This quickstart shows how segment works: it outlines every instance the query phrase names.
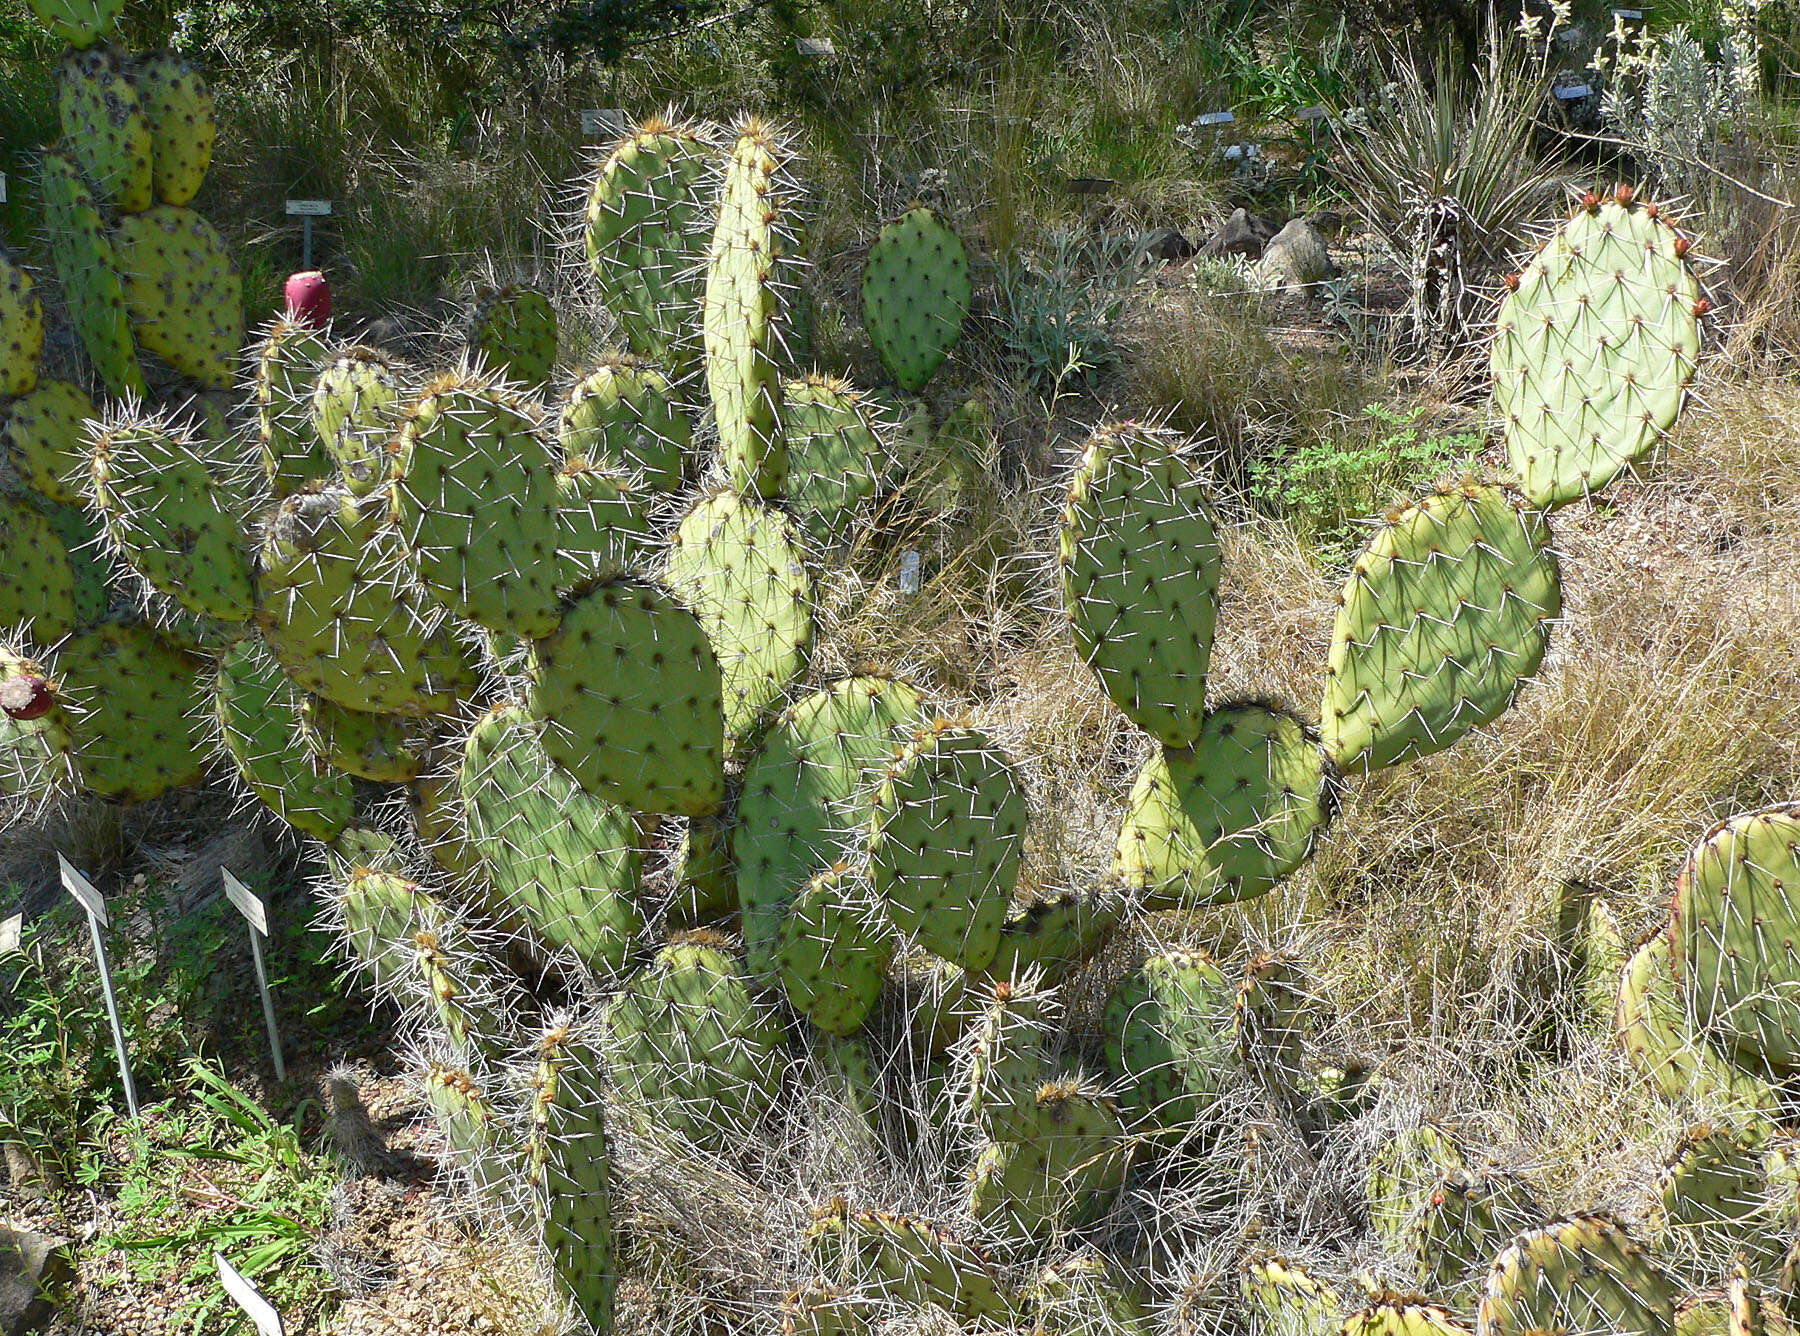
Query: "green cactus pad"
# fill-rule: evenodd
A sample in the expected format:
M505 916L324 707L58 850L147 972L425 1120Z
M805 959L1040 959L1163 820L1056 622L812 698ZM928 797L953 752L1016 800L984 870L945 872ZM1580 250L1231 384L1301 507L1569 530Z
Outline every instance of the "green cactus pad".
M60 153L48 152L40 160L40 187L52 257L75 330L105 390L118 397L145 395L145 385L138 361L114 244L92 192L70 160Z
M1684 257L1686 242L1653 206L1610 199L1579 211L1543 247L1501 302L1491 356L1495 406L1503 420L1509 457L1526 495L1541 509L1562 506L1599 491L1653 452L1680 412L1700 349L1700 286Z
M1422 1297L1383 1292L1364 1308L1347 1316L1341 1328L1341 1336L1473 1336L1468 1328L1445 1307Z
M402 554L385 493L359 499L340 488L315 488L285 499L271 518L261 556L256 622L284 670L298 685L350 709L412 716L453 713L478 684L478 674L468 652L405 580Z
M503 1210L511 1208L512 1163L524 1150L503 1120L503 1114L469 1072L430 1061L423 1082L425 1102L475 1194L486 1202Z
M670 124L659 119L647 122L609 152L598 172L587 203L584 240L588 261L602 294L633 349L679 370L693 362L696 341L695 316L700 307L709 193L704 188L713 152L696 127Z
M1674 1336L1674 1285L1634 1239L1615 1223L1602 1217L1577 1217L1552 1223L1520 1235L1497 1256L1489 1273L1479 1312L1478 1336L1522 1336L1526 1333L1603 1331L1623 1336Z
M57 102L64 145L100 202L126 213L143 211L153 204L152 133L139 95L120 56L108 46L97 46L66 53L57 69Z
M593 970L610 971L620 968L643 925L636 898L640 865L636 832L628 812L587 795L543 753L537 725L517 706L499 706L485 714L468 735L458 780L469 840L486 867L493 889L488 908L504 922L523 925L547 945L571 950Z
M555 584L558 589L573 589L592 581L622 576L645 562L654 542L648 506L626 477L580 458L563 463L554 476L557 488L556 529L557 543Z
M45 378L5 408L5 418L0 420L0 440L4 441L8 456L29 486L51 500L71 505L84 503L90 471L88 421L99 417L91 400L80 387L67 381Z
M725 1154L737 1152L754 1126L774 1107L785 1063L783 1030L772 1008L754 998L738 962L722 948L722 940L698 931L662 949L603 1009L606 1054L620 1096L660 1130L683 1136L704 1150Z
M861 284L864 321L878 357L892 378L909 393L919 393L959 340L971 298L968 256L960 237L928 207L915 206L884 227L871 247Z
M676 492L682 485L692 444L692 426L661 372L627 354L610 353L572 388L559 417L558 444L566 461L586 460L592 466L624 470L653 492Z
M113 229L113 242L136 341L183 375L209 388L228 389L234 385L244 334L241 277L222 238L207 220L190 208L159 204L142 212L123 216Z
M1410 1224L1413 1254L1423 1286L1460 1308L1472 1308L1482 1289L1488 1262L1512 1237L1548 1218L1527 1185L1515 1175L1492 1169L1476 1172L1456 1168L1445 1173Z
M792 1005L813 1024L831 1035L848 1036L861 1028L880 996L895 946L892 932L865 880L843 865L819 874L796 896L781 924L775 952L775 974Z
M964 1109L986 1139L997 1143L1031 1138L1038 1124L1038 1093L1049 1074L1050 1059L1046 1044L1055 1016L1053 999L1030 977L1018 980L1002 980L990 985L982 1002L980 1016L969 1042Z
M543 1246L560 1292L570 1299L586 1324L598 1333L613 1333L618 1271L614 1242L612 1170L606 1135L604 1062L591 1046L569 1042L566 1031L559 1030L544 1039L532 1083L532 1129L529 1169Z
M783 236L785 179L791 171L790 150L768 124L753 119L742 124L725 172L714 233L707 260L702 324L705 372L720 439L720 451L732 487L767 499L781 495L786 469L781 412L781 379L774 356L779 352L781 300L773 285L774 270L786 251Z
M975 729L942 721L917 736L896 758L875 793L868 847L872 883L897 927L929 950L969 969L982 969L993 959L1018 878L1029 811L1023 779L990 740Z
M1378 1237L1390 1252L1402 1253L1410 1246L1412 1225L1445 1174L1467 1168L1461 1148L1445 1130L1429 1122L1403 1129L1386 1140L1376 1152L1368 1168L1365 1185L1370 1220Z
M57 670L72 708L76 763L84 786L98 796L122 802L144 801L176 788L196 783L203 777L208 749L199 658L170 644L147 626L109 622L78 632L58 648Z
M1778 1268L1800 1212L1792 1169L1784 1152L1770 1149L1763 1131L1703 1124L1689 1129L1660 1173L1646 1217L1657 1233L1657 1251L1671 1266L1697 1284L1717 1280L1723 1264L1733 1258L1747 1266L1752 1275L1772 1275Z
M667 579L670 589L686 602L705 629L719 659L723 685L726 732L733 748L752 731L758 717L804 676L814 642L813 589L795 528L783 513L727 490L698 501L678 525L670 550Z
M407 787L407 801L413 831L430 860L460 885L474 885L486 882L486 868L466 835L467 819L460 786L460 765L453 771L445 758L450 749L440 745L415 779Z
M855 536L865 505L878 493L887 459L873 404L843 379L815 375L785 383L783 423L787 445L787 471L783 489L790 508L804 528L812 550L821 553Z
M678 852L674 894L668 905L668 924L676 928L699 927L733 917L738 911L737 882L731 854L731 836L736 821L727 808L718 813L688 820Z
M135 59L130 73L152 136L152 186L157 200L168 205L188 205L199 192L210 164L218 129L212 91L192 63L170 51L156 51Z
M1062 594L1079 655L1093 668L1108 696L1136 723L1171 748L1191 747L1202 735L1206 678L1217 611L1221 558L1210 504L1198 473L1173 434L1127 423L1102 426L1092 437L1070 485L1062 523L1059 564Z
M1003 924L994 958L984 969L992 977L1002 979L1018 978L1028 968L1037 969L1046 983L1058 983L1098 954L1123 919L1130 902L1112 886L1101 886L1090 892L1068 891L1030 903Z
M469 343L472 352L479 353L490 371L530 389L544 386L554 372L558 346L557 316L545 293L522 285L508 284L482 294L477 300L472 315Z
M78 624L84 625L102 620L111 606L112 563L104 552L103 525L89 510L78 506L44 502L39 507L67 550L74 576L75 617Z
M1245 1068L1268 1079L1284 1101L1305 1080L1305 1048L1316 1027L1310 983L1298 960L1285 953L1258 953L1248 961L1234 1001L1234 1024L1239 1056Z
M1321 728L1326 751L1343 772L1371 770L1446 749L1471 730L1498 718L1542 660L1551 623L1561 612L1560 576L1542 515L1516 508L1504 490L1471 482L1446 488L1387 517L1341 589L1329 660Z
M1290 712L1242 701L1206 713L1201 734L1190 749L1160 749L1151 755L1131 791L1117 843L1115 870L1153 908L1195 907L1249 899L1265 893L1307 861L1333 810L1334 778L1311 729Z
M808 1248L818 1272L829 1282L867 1291L885 1300L909 1306L931 1305L943 1309L964 1322L984 1327L1009 1327L1016 1313L997 1272L980 1249L927 1222L907 1216L876 1212L851 1212L841 1197L817 1213L807 1233Z
M1758 1075L1778 1080L1800 1074L1800 959L1793 944L1800 939L1800 805L1736 816L1714 828L1693 850L1683 868L1671 911L1670 936L1676 978L1705 1039L1719 1052Z
M310 391L311 425L315 441L337 468L343 484L356 495L365 495L389 481L397 464L388 447L399 430L400 402L404 393L403 373L383 350L363 345L352 346L325 360L297 330L293 362L284 372L297 389L301 366L309 356L317 368ZM314 474L313 444L294 441L289 448L294 457L287 462L290 470L301 478L324 475Z
M38 360L42 350L44 331L43 307L30 274L0 249L0 398L29 394L38 380Z
M1342 1303L1334 1289L1285 1257L1263 1256L1248 1259L1239 1270L1239 1286L1252 1336L1336 1336L1342 1321Z
M279 318L262 335L256 349L254 394L261 459L272 493L282 498L332 474L334 461L314 426L314 394L322 370L332 359L324 336L305 323Z
M556 546L557 483L548 455L524 406L488 384L470 382L434 390L413 407L400 438L400 476L394 495L400 530L427 588L456 614L502 634L532 637L549 635L558 625Z
M244 553L241 521L229 512L221 487L214 481L194 441L167 422L155 418L111 423L95 437L92 460L93 502L105 520L108 544L151 586L193 612L227 622L244 622L252 615L254 596L249 561Z
M1129 1084L1123 1095L1136 1120L1148 1126L1180 1130L1195 1122L1201 1107L1223 1088L1234 1061L1233 1015L1236 987L1205 951L1169 951L1150 957L1115 985L1104 1014L1105 1057L1108 1070Z
M969 1201L970 1213L983 1229L1010 1249L1028 1249L1107 1206L1123 1184L1130 1160L1124 1126L1114 1108L1099 1092L1073 1079L1044 1084L1036 1093L1030 1132L1019 1140L991 1143L980 1150L975 1163Z
M846 859L854 833L868 823L875 780L900 740L920 724L918 693L903 683L875 676L845 678L793 704L771 725L759 753L750 760L743 777L738 824L732 840L749 970L760 979L771 976L780 922L795 895L817 871Z
M1125 1270L1098 1253L1084 1252L1042 1269L1026 1292L1037 1328L1047 1336L1153 1336L1158 1328L1146 1303Z
M871 1298L837 1286L815 1284L789 1293L782 1302L780 1336L864 1336L872 1330L876 1306Z
M418 775L430 740L416 719L348 710L322 697L308 695L299 703L303 741L327 765L349 775L381 783L407 783Z
M0 582L0 627L8 631L21 630L33 641L49 643L72 631L78 623L76 573L66 546L49 521L26 501L0 495L0 553L7 567L6 579Z
M342 834L353 822L354 785L348 776L323 767L301 738L299 715L300 695L273 659L253 637L237 642L220 658L213 682L214 714L225 749L249 790L292 827L327 842Z
M555 633L531 645L530 713L548 723L543 742L550 759L567 769L584 790L634 811L703 816L717 809L724 791L724 730L720 667L703 629L693 614L662 589L647 583L619 580L599 584L568 602Z
M110 36L126 0L28 0L29 8L42 25L59 39L78 49L85 48Z

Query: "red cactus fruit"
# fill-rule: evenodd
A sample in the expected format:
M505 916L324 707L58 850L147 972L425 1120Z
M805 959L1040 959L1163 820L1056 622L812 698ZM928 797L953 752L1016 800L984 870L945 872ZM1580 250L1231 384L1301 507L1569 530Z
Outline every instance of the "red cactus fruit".
M288 318L314 328L322 328L329 319L331 312L331 296L329 284L320 270L296 272L288 278L285 285L285 296Z
M42 677L35 674L26 673L10 678L0 685L0 708L10 719L23 722L41 718L51 710L55 702L50 683Z

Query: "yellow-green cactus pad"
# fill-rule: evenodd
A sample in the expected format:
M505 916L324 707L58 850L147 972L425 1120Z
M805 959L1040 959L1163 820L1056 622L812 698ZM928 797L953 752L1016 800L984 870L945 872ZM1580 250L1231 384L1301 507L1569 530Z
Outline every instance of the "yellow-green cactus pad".
M926 1221L903 1215L874 1212L852 1212L841 1197L817 1212L807 1234L808 1249L817 1270L827 1283L855 1287L894 1303L912 1307L931 1305L944 1309L960 1320L978 1327L1010 1328L1017 1315L1007 1289L983 1250Z
M784 388L784 424L788 464L783 491L790 508L804 528L812 550L819 553L856 536L858 519L866 520L866 507L880 489L887 460L874 404L841 378L814 375L788 382Z
M262 336L255 353L256 364L254 390L259 444L263 467L273 494L280 499L332 474L334 458L314 426L314 398L322 369L332 360L324 337L309 325L282 318L270 325Z
M860 1029L878 1000L895 947L893 933L865 879L844 864L820 873L799 893L781 923L775 961L775 973L789 1000L812 1024L832 1035L848 1036Z
M1411 1225L1445 1174L1467 1168L1462 1150L1445 1130L1432 1123L1420 1123L1388 1137L1372 1158L1365 1179L1365 1190L1371 1222L1378 1236L1391 1252L1402 1253L1409 1246Z
M389 481L397 464L389 445L400 429L403 371L380 349L356 344L319 364L311 389L311 425L317 441L336 464L343 484L358 495L365 495ZM312 350L304 334L296 333L300 341L294 350L302 359ZM306 470L305 453L296 442L293 448L301 472Z
M1183 1129L1194 1122L1202 1106L1217 1095L1234 1060L1233 1011L1236 990L1232 982L1205 951L1167 951L1151 956L1116 984L1106 1006L1104 1024L1107 1069L1128 1083L1122 1096L1135 1118L1150 1128Z
M303 742L299 715L300 694L254 637L235 643L220 659L213 681L213 708L222 743L244 783L253 794L293 828L328 842L343 833L354 820L354 787L349 775L328 768Z
M88 423L99 416L90 398L78 385L47 377L20 398L8 405L0 422L0 441L4 441L8 456L29 486L45 497L63 504L83 504L91 472Z
M221 236L205 218L186 206L159 205L122 217L113 230L113 240L133 330L139 343L180 373L209 388L228 389L234 385L244 334L241 277Z
M155 197L164 204L188 205L199 192L210 165L218 129L212 91L196 68L187 59L168 51L156 51L137 58L130 70L152 137L152 174Z
M97 46L66 53L57 70L58 108L64 145L100 201L127 214L147 209L153 203L152 134L139 94L118 54L109 47Z
M674 492L682 486L692 444L692 426L661 372L629 354L607 353L589 373L574 385L561 411L557 441L566 462L587 461L591 466L623 470L653 492Z
M1171 748L1187 748L1199 739L1203 725L1205 685L1217 612L1221 559L1212 511L1201 477L1177 436L1133 423L1103 425L1091 438L1070 484L1062 523L1059 564L1062 595L1079 655L1094 669L1105 692L1136 723Z
M113 240L92 192L72 162L64 154L51 152L40 158L40 186L51 253L72 322L98 377L109 393L119 397L145 394Z
M58 648L57 664L74 717L75 759L84 787L102 797L123 802L146 801L170 790L199 782L205 773L208 745L201 658L172 645L144 625L106 623L77 633Z
M45 645L72 631L77 624L76 573L66 546L48 520L26 501L0 495L0 560L5 560L6 578L0 582L0 626L9 632L21 630L32 640Z
M968 256L959 235L929 208L920 204L884 226L870 250L862 281L863 318L878 357L893 379L908 393L920 392L959 340L971 297Z
M1550 624L1561 612L1560 575L1542 514L1518 508L1504 489L1470 482L1441 489L1413 505L1390 513L1354 566L1339 595L1320 727L1327 753L1343 772L1372 770L1446 749L1473 729L1492 721L1508 709L1523 681L1536 671L1548 644Z
M30 273L11 259L4 251L0 251L0 398L28 394L36 383L44 332L43 308Z
M516 381L531 389L546 385L554 371L558 345L557 316L545 293L522 285L509 284L483 293L477 300L473 314L470 342L471 350L480 354L489 370L511 381Z
M1122 1187L1130 1161L1125 1129L1116 1110L1100 1092L1074 1079L1047 1083L1036 1092L1029 1131L1018 1139L987 1144L977 1155L970 1191L969 1210L982 1229L1008 1248L1022 1251L1106 1207Z
M1772 1275L1779 1267L1800 1210L1789 1149L1771 1146L1765 1133L1758 1125L1742 1129L1703 1123L1687 1130L1659 1175L1645 1214L1659 1253L1674 1270L1700 1285L1719 1279L1725 1259L1736 1259L1756 1275Z
M1342 1319L1341 1300L1333 1288L1292 1261L1282 1257L1264 1255L1250 1258L1239 1269L1239 1286L1252 1336L1336 1336Z
M319 696L307 695L300 702L301 733L306 745L329 767L349 775L379 783L407 783L419 774L430 740L416 718L349 710Z
M667 592L649 583L619 580L598 584L565 603L557 630L531 645L530 712L547 724L543 741L546 753L589 793L635 811L704 816L718 808L724 793L724 726L720 667L710 643L695 615Z
M1473 1336L1468 1328L1445 1307L1422 1297L1384 1292L1365 1307L1351 1314L1345 1319L1341 1329L1342 1336Z
M1536 506L1553 509L1599 491L1650 454L1677 419L1700 352L1703 305L1698 282L1685 258L1687 242L1653 205L1639 203L1623 190L1623 200L1589 198L1514 281L1500 306L1491 357L1495 405L1503 420L1510 461L1524 492Z
M1478 1336L1523 1336L1527 1333L1562 1332L1607 1332L1622 1336L1674 1336L1674 1285L1645 1251L1620 1225L1604 1217L1590 1216L1556 1221L1520 1235L1495 1258L1479 1310Z
M84 48L111 36L118 16L124 7L125 0L29 0L29 8L43 26L59 39L78 49Z
M556 589L568 591L596 580L624 575L646 563L655 546L647 500L627 476L579 457L565 462L556 472Z

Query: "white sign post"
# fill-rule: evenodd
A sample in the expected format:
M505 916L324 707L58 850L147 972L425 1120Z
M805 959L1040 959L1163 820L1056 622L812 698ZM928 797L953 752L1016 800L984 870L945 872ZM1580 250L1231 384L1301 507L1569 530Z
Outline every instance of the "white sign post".
M833 39L829 37L817 38L797 37L796 42L796 53L803 57L818 59L834 57L836 53Z
M104 899L96 888L59 853L58 860L63 886L82 906L87 914L124 1088L130 1113L134 1121L139 1118L138 1098L130 1066L102 931L110 922Z
M0 955L19 951L22 939L23 913L14 915L0 922Z
M229 1263L222 1253L215 1251L215 1263L222 1286L251 1319L260 1336L286 1336L281 1318L272 1305L256 1288Z
M247 921L255 974L272 1052L273 1063L278 1081L285 1083L287 1079L282 1049L260 942L268 935L266 911L262 901L229 870L221 867L221 876L226 896Z
M332 215L332 202L328 200L300 199L285 200L285 213L290 216L301 216L303 225L303 270L313 270L312 253L313 231L313 218Z
M630 123L625 110L614 108L589 108L580 112L582 137L585 141L596 142L621 138L630 132Z
M6 203L8 199L7 190L7 179L5 173L0 172L0 204Z

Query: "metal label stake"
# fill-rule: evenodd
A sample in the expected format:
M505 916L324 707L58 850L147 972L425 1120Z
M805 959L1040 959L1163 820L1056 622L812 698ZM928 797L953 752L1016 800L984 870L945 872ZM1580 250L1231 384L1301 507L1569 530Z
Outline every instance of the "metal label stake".
M285 1330L281 1319L271 1303L257 1290L253 1284L234 1268L220 1252L215 1252L215 1263L222 1286L251 1319L260 1336L285 1336Z
M312 258L313 238L313 217L328 216L332 213L332 202L328 200L290 199L285 201L285 213L291 216L301 216L303 224L303 254L302 269L310 271L314 267Z
M138 1098L130 1066L102 931L110 922L104 899L96 888L59 853L58 862L64 888L82 905L87 914L123 1084L131 1117L139 1120Z
M220 868L225 894L247 921L254 968L272 1053L273 1063L278 1081L285 1083L287 1079L282 1049L260 942L268 935L266 910L261 900L228 869Z

